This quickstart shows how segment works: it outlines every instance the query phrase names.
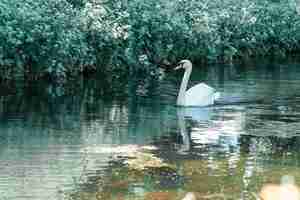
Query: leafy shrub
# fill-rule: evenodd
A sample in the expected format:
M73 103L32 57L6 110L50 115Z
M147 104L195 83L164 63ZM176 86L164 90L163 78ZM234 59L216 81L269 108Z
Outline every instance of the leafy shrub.
M82 67L95 64L95 60L91 54L93 50L88 45L86 38L87 33L83 29L80 15L80 11L67 1L63 0L26 0L21 2L17 0L1 0L0 5L0 41L1 45L0 52L0 65L9 77L10 74L22 76L27 75L41 76L39 75L48 74L54 77L60 76L64 77L68 73L80 70Z
M214 61L222 59L230 59L237 57L277 54L285 54L299 49L299 28L300 18L296 11L295 6L288 1L281 1L281 3L272 3L268 1L249 1L229 0L225 1L219 0L206 1L192 0L164 1L166 0L154 1L131 1L128 11L130 14L130 19L128 23L131 28L129 34L129 46L135 54L144 55L152 62L156 63L164 58L174 61L183 58L189 58L193 60L209 60ZM134 60L139 60L136 56Z
M84 71L95 70L114 74L140 71L155 75L157 65L173 63L179 59L188 58L194 61L214 61L255 56L278 55L286 55L290 53L299 51L300 31L300 18L296 1L292 0L271 1L265 0L248 0L244 1L236 0L176 0L172 1L162 0L112 0L106 1L84 0L18 0L0 0L0 70L2 79L22 76L33 77L48 75L52 77L66 77L70 75L75 75Z

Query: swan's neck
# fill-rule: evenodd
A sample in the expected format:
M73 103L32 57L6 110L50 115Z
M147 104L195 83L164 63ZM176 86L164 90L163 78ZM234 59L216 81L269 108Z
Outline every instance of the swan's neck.
M186 69L181 83L179 93L177 99L177 105L181 105L181 106L185 105L185 94L187 87L191 72L192 72L192 68L191 67Z

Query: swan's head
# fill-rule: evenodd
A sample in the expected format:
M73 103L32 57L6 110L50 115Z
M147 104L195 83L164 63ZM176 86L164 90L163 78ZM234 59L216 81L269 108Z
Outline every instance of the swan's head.
M177 65L175 68L175 70L182 69L187 69L192 68L192 64L191 61L187 60L181 60Z

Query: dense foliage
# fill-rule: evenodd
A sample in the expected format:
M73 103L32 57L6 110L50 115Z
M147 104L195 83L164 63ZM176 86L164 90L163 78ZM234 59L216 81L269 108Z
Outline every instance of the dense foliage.
M33 79L45 76L53 78L64 78L70 75L75 75L87 71L113 71L113 73L142 71L155 74L157 65L167 65L183 58L188 58L194 61L214 61L223 60L230 61L234 58L242 58L254 56L279 55L283 56L300 50L300 18L296 0L271 1L265 0L176 0L172 1L162 0L111 0L107 1L93 0L0 0L0 71L2 80L23 77Z

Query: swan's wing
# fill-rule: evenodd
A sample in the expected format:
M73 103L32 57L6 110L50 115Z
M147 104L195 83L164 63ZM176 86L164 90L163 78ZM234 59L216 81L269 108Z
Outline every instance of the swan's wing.
M213 88L204 83L200 83L192 87L186 91L185 98L186 105L191 106L205 106L212 105L214 102L215 98L215 94L216 90Z

